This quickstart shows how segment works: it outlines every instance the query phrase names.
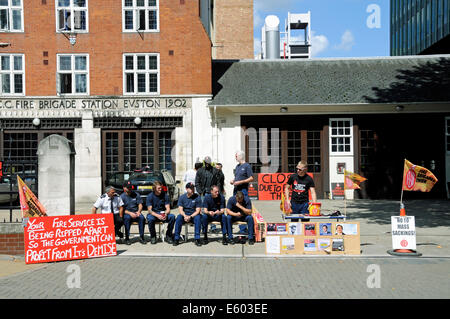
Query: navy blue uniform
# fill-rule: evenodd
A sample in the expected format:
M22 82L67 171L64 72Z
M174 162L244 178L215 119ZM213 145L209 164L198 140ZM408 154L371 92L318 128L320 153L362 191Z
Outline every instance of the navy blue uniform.
M232 223L238 221L247 222L248 228L248 238L249 240L254 238L254 222L252 214L246 215L241 209L236 206L237 201L235 195L228 200L227 209L235 213L239 213L242 215L238 217L227 215L226 220L228 236L229 240L233 238L232 229ZM252 208L251 200L246 196L244 196L244 201L241 205L248 209Z
M244 163L242 164L238 164L235 169L235 176L234 181L238 181L245 180L253 176L253 174L251 166L249 163ZM248 190L249 184L245 183L234 187L233 194L234 195L236 195L237 191L241 191L245 194L244 195L248 196Z
M201 208L202 204L200 196L196 192L190 197L187 196L187 193L186 193L179 197L178 206L183 208L184 213L187 215L191 215L195 212L197 208ZM179 240L182 226L185 222L183 215L179 214L176 219L175 224L175 231L174 240ZM200 239L201 217L200 213L193 218L193 220L195 229L195 233L194 238L196 239Z
M138 205L143 203L142 199L139 193L132 191L129 196L125 191L120 196L124 204L124 210L136 213L139 209ZM126 239L129 239L129 235L130 231L131 223L136 221L139 225L139 232L142 239L144 236L144 231L145 219L142 213L138 218L133 218L125 212L124 215L125 235Z
M163 192L159 195L157 195L153 192L147 195L146 204L149 209L151 206L151 211L152 211L158 214L165 213L166 207L165 207L168 203L170 206L170 202L168 194ZM148 226L150 234L152 238L156 237L155 222L161 221L150 213L147 216ZM173 229L175 222L175 216L169 213L166 217L166 219L161 222L168 223L168 227L166 233L166 237L172 237L173 233Z
M202 207L207 209L207 211L212 211L214 212L221 209L225 208L225 200L224 195L220 194L214 199L211 194L206 194L204 198ZM202 224L203 232L206 233L208 223L212 221L217 221L221 223L222 231L223 235L227 234L226 229L225 217L224 214L217 215L211 216L207 214L203 213L202 216Z

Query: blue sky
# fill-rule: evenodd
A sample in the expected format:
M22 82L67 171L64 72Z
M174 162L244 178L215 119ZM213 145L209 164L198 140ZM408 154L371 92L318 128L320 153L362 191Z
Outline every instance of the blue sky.
M260 52L261 29L264 24L265 17L269 15L276 15L280 21L280 31L284 30L287 13L304 13L311 12L311 23L312 57L316 58L333 57L356 57L389 56L389 0L254 0L254 44L255 54ZM374 24L379 20L379 25Z

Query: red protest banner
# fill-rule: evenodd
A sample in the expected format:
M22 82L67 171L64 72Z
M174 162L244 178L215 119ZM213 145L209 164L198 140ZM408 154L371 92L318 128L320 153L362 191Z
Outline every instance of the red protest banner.
M280 200L282 199L281 195L284 191L284 187L287 183L290 176L294 173L259 173L258 176L258 200ZM313 173L307 173L307 174L313 178ZM309 195L309 199L311 199L311 195Z
M117 255L115 238L113 214L93 214L91 215L48 216L28 218L27 226L24 229L25 263L27 264L70 260L109 256L113 256Z

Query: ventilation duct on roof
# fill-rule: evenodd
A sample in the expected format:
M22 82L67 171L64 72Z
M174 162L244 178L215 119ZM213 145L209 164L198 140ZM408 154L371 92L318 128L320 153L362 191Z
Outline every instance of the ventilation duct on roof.
M279 26L280 22L277 16L270 15L265 18L265 52L264 59L280 59L280 35Z

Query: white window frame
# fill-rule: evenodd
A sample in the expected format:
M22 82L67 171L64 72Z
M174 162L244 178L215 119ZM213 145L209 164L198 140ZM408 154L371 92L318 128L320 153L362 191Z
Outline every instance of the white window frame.
M122 31L127 33L142 32L160 32L160 19L159 0L155 0L156 2L156 6L149 6L148 3L149 0L122 0ZM148 26L149 21L148 20L148 11L156 11L156 19L157 17L156 29L149 29ZM126 11L133 11L133 29L126 29L125 16ZM139 10L145 10L145 29L138 29L139 14ZM125 6L125 1L131 1L133 6ZM137 1L144 1L144 6L137 6Z
M7 24L7 28L5 29L0 29L0 32L24 32L24 18L23 1L26 1L24 0L20 0L20 5L13 5L13 0L6 0L8 1L8 5L4 6L0 5L0 10L7 10L7 17L8 19ZM21 28L19 29L12 29L13 25L12 20L13 14L13 10L20 10L21 14Z
M71 4L67 7L63 6L59 7L58 0L55 0L55 18L56 32L59 33L88 33L89 31L89 1L85 0L86 2L86 7L78 7L74 6L73 1L75 0L69 0ZM70 22L71 30L60 29L59 26L59 11L65 9L70 11ZM86 28L85 30L75 29L75 16L74 11L85 11L86 13Z
M57 95L64 96L84 96L90 94L90 79L89 54L83 53L78 53L76 54L57 54L57 63L56 82L57 88L56 86ZM60 74L72 74L72 93L60 93ZM76 91L76 74L86 74L86 92L78 93ZM62 56L68 57L66 56L71 56L71 71L64 70L60 70L60 57L64 57ZM86 57L86 70L75 70L75 57L82 56Z
M160 53L123 53L123 95L160 95ZM145 92L138 92L137 81L138 73L145 73L146 83L146 88ZM149 87L149 74L157 74L157 92L150 92ZM134 73L134 92L127 92L127 80L126 73ZM149 68L149 56L157 56L157 69L155 70ZM145 56L145 69L137 69L137 62L138 56ZM133 57L133 69L126 69L126 57L131 56Z
M353 118L330 118L329 121L329 149L330 155L348 155L352 156L353 154ZM333 138L348 138L350 139L349 143L350 149L349 147L349 151L338 151L340 150L333 151ZM336 121L340 122L344 122L349 121L351 126L347 127L342 126L344 132L340 133L338 129L335 135L333 131L332 122ZM346 135L345 129L349 129L349 133L347 134ZM344 141L343 145L345 146L346 144ZM341 142L336 145L341 145Z
M25 58L24 54L16 54L13 53L9 54L0 54L0 96L25 96ZM15 82L14 75L17 74L22 74L22 93L14 93ZM3 93L3 74L10 74L10 93ZM10 59L10 65L9 70L3 70L1 64L1 60L3 56L8 56ZM14 70L14 56L20 56L22 60L22 70Z

